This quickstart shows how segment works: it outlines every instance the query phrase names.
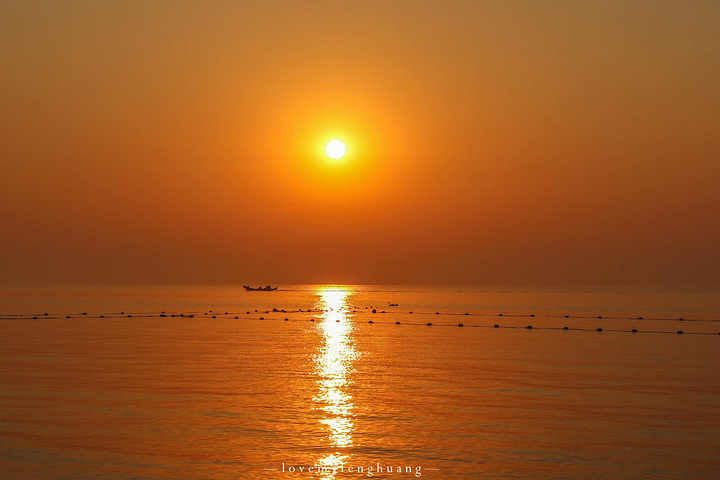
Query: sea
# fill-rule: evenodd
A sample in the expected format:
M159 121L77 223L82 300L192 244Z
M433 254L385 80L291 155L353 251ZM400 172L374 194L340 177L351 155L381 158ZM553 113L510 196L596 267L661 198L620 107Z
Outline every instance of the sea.
M448 286L282 285L274 292L247 291L241 286L0 286L0 479L296 480L315 479L720 479L720 290Z

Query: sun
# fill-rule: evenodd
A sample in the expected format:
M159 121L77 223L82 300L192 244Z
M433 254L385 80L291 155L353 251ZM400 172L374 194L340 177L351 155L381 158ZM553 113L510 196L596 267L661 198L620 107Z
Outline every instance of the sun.
M345 146L343 142L339 140L331 140L326 146L325 150L328 156L333 159L338 159L344 156L346 150Z

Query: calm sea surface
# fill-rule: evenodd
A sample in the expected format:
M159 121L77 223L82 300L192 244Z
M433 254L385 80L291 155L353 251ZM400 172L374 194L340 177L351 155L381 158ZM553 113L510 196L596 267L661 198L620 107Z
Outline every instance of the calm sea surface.
M0 287L0 479L342 479L359 478L702 479L720 478L720 297L718 291L646 291L607 289L287 285L275 292L247 292L237 287Z

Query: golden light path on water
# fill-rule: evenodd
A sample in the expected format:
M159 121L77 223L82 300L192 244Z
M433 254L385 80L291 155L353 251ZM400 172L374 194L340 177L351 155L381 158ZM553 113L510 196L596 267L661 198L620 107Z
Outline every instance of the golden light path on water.
M354 406L348 388L351 382L350 376L353 370L353 364L357 356L352 335L352 326L347 315L349 308L347 300L352 291L347 287L324 286L318 288L319 303L318 308L323 310L322 320L319 325L323 338L323 345L315 360L315 374L317 375L318 393L314 399L318 406L326 415L319 421L327 427L329 443L336 450L317 460L316 465L323 467L320 474L321 478L330 479L335 477L335 469L348 460L347 448L352 446L353 417Z

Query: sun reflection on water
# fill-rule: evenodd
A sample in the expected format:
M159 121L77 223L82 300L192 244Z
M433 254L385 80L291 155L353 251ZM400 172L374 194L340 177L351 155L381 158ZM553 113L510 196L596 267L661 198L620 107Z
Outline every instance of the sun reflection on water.
M330 479L335 477L333 469L348 460L347 448L352 446L353 416L354 407L351 394L348 390L353 363L357 356L352 335L352 326L349 321L347 298L353 292L347 287L336 287L322 286L316 291L319 297L318 308L323 310L322 321L319 325L324 341L320 351L315 360L316 365L315 372L318 377L318 393L314 400L319 404L317 408L326 413L320 422L327 427L329 444L337 450L317 460L316 464L325 467L321 478Z

